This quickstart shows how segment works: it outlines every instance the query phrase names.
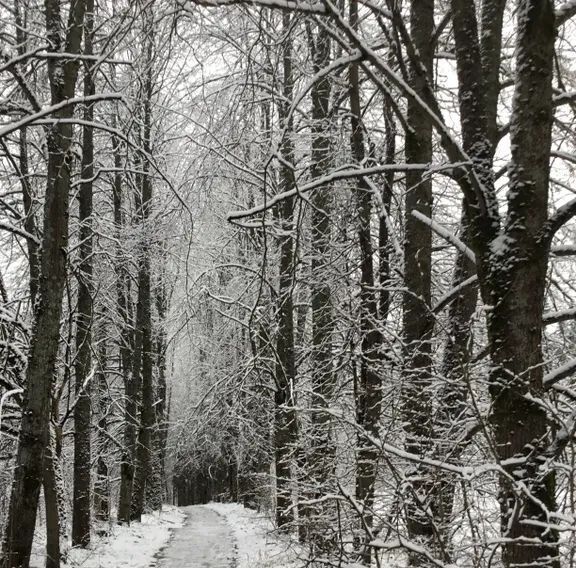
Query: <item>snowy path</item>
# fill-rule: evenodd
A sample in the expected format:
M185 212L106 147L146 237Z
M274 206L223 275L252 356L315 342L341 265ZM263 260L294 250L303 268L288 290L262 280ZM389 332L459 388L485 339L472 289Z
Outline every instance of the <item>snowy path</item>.
M236 551L234 538L231 529L224 518L212 509L202 506L191 506L180 509L187 515L184 527L176 529L174 536L168 545L159 554L158 568L233 568L235 564Z

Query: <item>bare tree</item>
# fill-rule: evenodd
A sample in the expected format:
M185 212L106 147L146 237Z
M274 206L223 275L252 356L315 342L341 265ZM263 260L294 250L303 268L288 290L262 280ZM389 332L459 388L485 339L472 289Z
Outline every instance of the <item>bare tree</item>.
M50 427L50 397L58 347L62 297L66 277L65 252L68 235L68 206L69 202L72 125L64 119L72 116L72 105L65 105L55 114L60 120L47 132L48 156L48 171L41 252L41 267L37 316L32 338L26 378L26 389L16 462L18 466L14 476L7 522L4 531L1 564L4 568L28 567L36 518L39 494L42 481L42 461L39 457L45 455ZM59 2L47 0L45 4L47 37L53 52L80 53L85 5L82 0L71 3L65 36L62 27ZM74 97L79 61L58 58L48 62L52 106Z
M91 124L94 118L93 103L88 103L84 112L85 125L82 134L82 179L79 195L80 249L78 287L75 375L75 390L77 398L74 409L74 505L72 523L72 545L86 547L90 544L91 515L91 437L92 433L91 420L91 364L93 309L93 231L92 227L94 162L94 133ZM94 0L87 0L86 5L84 43L84 55L93 56ZM95 94L94 71L91 67L92 63L87 60L84 81L84 97L91 97Z

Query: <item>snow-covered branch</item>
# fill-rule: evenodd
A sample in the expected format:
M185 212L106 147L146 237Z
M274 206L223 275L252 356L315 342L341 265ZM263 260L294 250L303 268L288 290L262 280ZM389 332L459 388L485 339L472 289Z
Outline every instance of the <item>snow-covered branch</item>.
M576 358L574 358L562 365L546 374L543 378L543 383L546 388L549 388L556 383L570 376L576 372Z
M80 104L86 104L109 100L124 100L123 94L115 93L103 93L95 95L71 98L61 102L42 109L38 112L24 118L18 121L9 123L0 128L0 137L4 137L26 126L33 124L40 119L59 111L67 107Z
M564 310L558 311L548 312L543 315L543 321L544 325L549 325L562 322L571 320L576 319L576 308L571 308Z
M556 257L576 256L576 245L559 245L551 247L551 254Z
M0 399L0 436L2 431L2 426L3 408L6 401L11 397L18 394L24 393L22 388L15 388L4 393Z
M29 240L36 244L41 244L38 238L25 230L5 222L0 222L0 230L4 230L11 233Z
M321 15L326 14L326 9L321 2L302 2L298 0L253 0L249 2L245 0L192 0L192 4L208 7L221 7L237 5L256 5L267 8L273 8L283 10L294 11L312 14L317 14ZM178 0L182 9L187 12L192 12L188 0Z
M370 176L387 172L404 172L410 170L427 171L432 169L432 166L425 164L414 164L397 163L393 164L386 164L369 167L361 168L349 166L345 168L334 171L328 175L322 177L300 187L277 194L266 201L249 209L229 212L227 217L229 221L233 221L265 212L284 200L298 195L307 193L315 189L339 180ZM455 167L451 164L445 166L449 168ZM438 172L438 166L433 169Z
M576 0L570 0L565 2L557 7L555 12L556 14L556 26L560 27L570 19L576 15Z
M576 214L576 197L562 206L558 208L556 212L548 219L543 228L540 238L542 242L549 243L558 230L574 217Z
M430 227L433 231L455 247L469 258L472 262L476 263L476 258L474 252L455 235L440 224L434 221L421 213L417 211L411 211L412 216Z
M478 276L474 274L457 285L455 286L442 296L438 300L436 304L432 308L432 312L437 313L440 311L465 289L478 281Z

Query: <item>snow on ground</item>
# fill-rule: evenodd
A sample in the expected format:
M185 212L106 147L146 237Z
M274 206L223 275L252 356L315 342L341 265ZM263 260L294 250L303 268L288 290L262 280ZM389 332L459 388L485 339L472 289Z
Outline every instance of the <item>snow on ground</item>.
M172 506L164 506L162 512L143 515L141 523L134 522L129 526L110 524L103 525L99 528L106 529L108 535L98 536L93 534L91 547L87 549L69 549L67 561L64 566L71 568L147 568L155 563L155 556L168 542L171 536L171 530L182 526L186 516L177 508ZM42 548L36 548L30 567L39 568L44 567L44 557L42 553Z
M293 542L282 539L276 535L271 521L265 514L246 508L239 504L211 503L205 506L210 508L224 517L232 529L237 549L237 561L236 568L295 568L300 565L297 561Z

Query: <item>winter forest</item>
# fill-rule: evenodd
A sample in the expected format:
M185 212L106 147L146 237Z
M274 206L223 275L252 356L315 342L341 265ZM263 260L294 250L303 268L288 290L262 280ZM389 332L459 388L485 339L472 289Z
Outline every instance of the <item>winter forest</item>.
M576 0L13 0L0 2L0 568L146 568L157 560L163 568L377 567L572 568L576 565L576 172ZM142 560L123 560L128 536ZM249 530L260 522L259 545ZM195 541L177 536L195 530Z

